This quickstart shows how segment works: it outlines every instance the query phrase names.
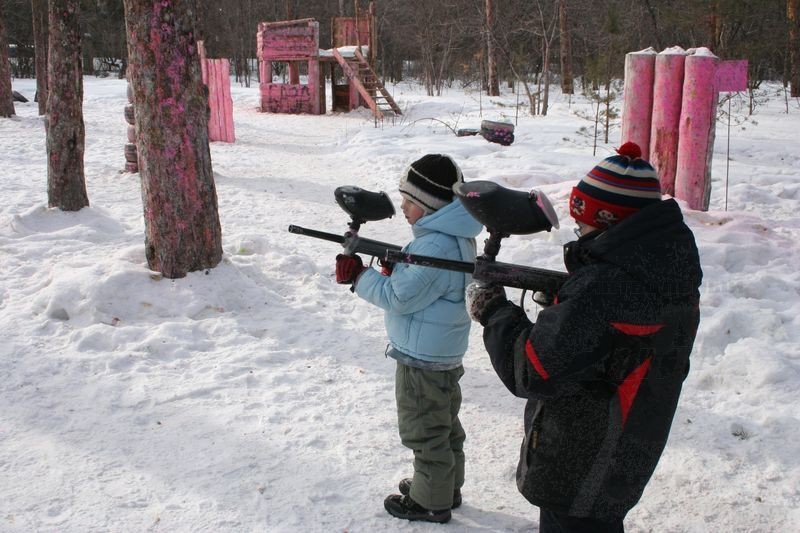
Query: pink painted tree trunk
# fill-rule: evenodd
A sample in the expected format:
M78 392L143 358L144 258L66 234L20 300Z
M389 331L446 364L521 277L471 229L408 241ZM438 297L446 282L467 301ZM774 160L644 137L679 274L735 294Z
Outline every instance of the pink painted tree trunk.
M718 98L716 83L718 58L710 54L697 54L686 57L678 147L678 157L675 184L675 197L687 202L691 209L707 211L709 205L711 186L711 164L715 134L716 107Z
M677 50L661 52L656 58L653 111L650 140L650 162L658 172L662 194L674 196L674 187L677 164L678 150L679 129L682 101L684 75L685 51Z
M639 145L644 155L649 154L651 118L653 103L653 89L656 53L649 49L639 52L627 53L625 63L624 104L622 127L622 142L633 142Z
M188 272L215 267L222 256L221 234L208 140L208 104L201 78L201 69L194 32L193 0L124 0L129 60L132 68L131 83L133 88L136 120L136 130L144 211L146 255L149 267L171 278L184 277Z
M48 163L48 205L67 211L76 211L89 205L84 176L84 153L85 131L82 110L83 87L82 80L79 0L50 0L49 5L48 99L45 122Z
M15 114L11 81L11 74L8 53L9 48L4 21L3 4L2 0L0 0L0 117L9 117Z

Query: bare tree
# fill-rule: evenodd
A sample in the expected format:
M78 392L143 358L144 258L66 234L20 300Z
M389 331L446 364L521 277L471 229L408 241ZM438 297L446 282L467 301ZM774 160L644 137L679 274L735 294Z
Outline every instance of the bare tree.
M146 256L150 269L162 272L168 278L184 277L188 272L215 267L222 258L221 233L208 139L207 98L201 81L201 71L194 32L193 0L124 0L131 84L133 88L136 119L136 132L144 208Z
M0 0L0 117L9 117L15 115L11 82L11 73L8 55L8 41L5 27L3 11L3 2Z
M553 16L548 19L543 10L541 0L537 0L536 5L538 10L540 25L540 34L542 41L542 75L540 79L544 84L543 94L541 104L541 114L546 115L548 110L550 77L549 68L552 43L554 39L557 26L558 17L558 12L554 13Z
M558 0L559 16L559 33L560 55L561 81L562 94L573 94L574 88L572 69L572 58L571 41L569 29L567 5L566 0Z
M47 33L47 4L46 0L31 0L32 15L35 56L36 94L35 100L38 104L39 115L45 115L47 102L47 72L48 56L47 52L48 48Z
M499 96L499 85L497 71L497 65L496 56L494 48L494 0L485 0L486 41L487 55L487 75L488 81L487 94L490 96Z
M82 110L83 87L81 59L80 0L50 0L48 12L49 37L48 66L48 84L49 90L45 123L48 167L48 205L67 211L77 211L89 205L84 176L84 153L85 131Z
M800 97L800 0L787 0L788 35L789 63L789 76L791 88L791 97Z

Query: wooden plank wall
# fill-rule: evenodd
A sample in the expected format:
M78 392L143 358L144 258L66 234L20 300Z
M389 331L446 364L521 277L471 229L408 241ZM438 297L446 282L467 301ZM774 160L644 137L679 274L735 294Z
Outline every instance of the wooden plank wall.
M313 19L296 20L267 23L259 23L257 38L257 53L259 60L261 107L263 112L286 113L320 114L325 112L324 99L324 87L320 88L319 41L319 24ZM272 83L272 62L287 62L291 71L297 73L297 62L307 62L307 84L300 84L298 75L291 76L289 84Z
M230 65L228 59L207 59L204 44L198 40L198 50L200 57L202 80L208 89L209 120L208 118L209 140L213 142L226 142L231 143L235 142L235 133L234 128L232 98L230 90Z

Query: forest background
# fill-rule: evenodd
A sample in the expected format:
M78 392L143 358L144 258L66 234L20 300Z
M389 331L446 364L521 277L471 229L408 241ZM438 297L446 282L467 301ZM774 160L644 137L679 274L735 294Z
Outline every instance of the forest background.
M707 47L722 59L748 59L750 91L757 90L765 80L781 81L792 88L795 97L800 89L797 0L560 0L402 0L376 0L378 74L391 83L410 77L423 81L429 95L439 95L443 87L458 83L465 87L480 85L491 95L497 94L498 84L516 90L518 81L527 92L531 114L547 113L547 81L560 82L563 92L572 93L572 79L578 80L576 89L584 93L611 88L612 80L623 78L625 53L653 47L657 52L669 47ZM319 21L320 47L329 47L332 17L366 15L369 3L359 0L227 0L223 2L195 0L198 37L205 42L210 57L229 58L237 81L248 87L259 80L255 65L257 23L311 17ZM124 76L127 67L123 0L81 0L81 25L84 74ZM2 0L8 38L12 51L12 75L20 79L36 76L32 11L45 0Z

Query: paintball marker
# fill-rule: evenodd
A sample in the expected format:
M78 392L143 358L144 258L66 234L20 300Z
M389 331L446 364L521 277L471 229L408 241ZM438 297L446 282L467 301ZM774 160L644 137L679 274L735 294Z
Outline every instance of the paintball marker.
M370 221L376 221L392 217L396 212L386 192L372 192L353 186L342 186L335 189L334 194L337 204L352 217L344 236L293 225L288 226L289 232L338 243L343 246L345 254L350 255L361 253L382 259L388 250L400 251L401 247L393 244L362 238L358 234L361 224Z
M396 263L405 263L468 273L476 280L486 284L491 283L543 293L542 302L537 296L536 301L545 305L552 302L553 297L568 278L567 273L495 261L500 249L501 240L513 234L531 234L558 227L558 220L551 203L543 193L534 190L529 192L511 190L489 181L460 182L454 186L454 191L470 214L487 228L490 237L485 240L483 254L472 263L404 253L397 250L387 250L385 261Z

